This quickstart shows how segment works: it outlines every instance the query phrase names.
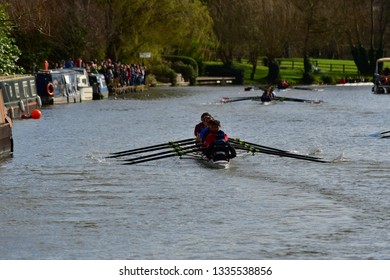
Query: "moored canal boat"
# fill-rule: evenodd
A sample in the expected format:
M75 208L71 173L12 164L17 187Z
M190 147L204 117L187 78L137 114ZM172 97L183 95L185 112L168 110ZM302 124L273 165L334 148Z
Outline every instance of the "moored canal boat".
M82 102L79 91L77 89L77 75L76 71L69 69L54 69L52 70L43 70L39 71L36 75L36 84L38 93L42 100L42 104L47 105Z
M105 78L103 74L99 74L89 73L89 76L88 76L90 84L92 85L93 91L93 100L107 99L109 95L109 90L107 86Z
M4 105L6 108L6 114L13 119L19 119L25 117L29 117L31 112L36 109L40 108L42 104L40 96L37 93L36 86L35 77L30 75L15 75L11 76L4 76L0 77L0 89L2 90L2 94Z
M89 81L88 74L85 68L81 67L74 67L73 70L76 71L77 83L77 89L79 92L81 101L86 101L93 100L93 89Z
M6 112L6 108L4 105L3 96L1 93L2 90L0 88L0 160L9 156L13 151L12 127L12 120L7 116Z

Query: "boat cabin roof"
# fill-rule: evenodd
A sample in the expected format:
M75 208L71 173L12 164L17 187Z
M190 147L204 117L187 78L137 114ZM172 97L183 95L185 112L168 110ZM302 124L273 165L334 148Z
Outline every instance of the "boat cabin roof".
M376 63L375 72L377 74L379 74L379 64L381 63L390 62L390 57L385 57L377 59Z
M377 63L386 62L390 62L390 57L384 57L379 59L378 58Z

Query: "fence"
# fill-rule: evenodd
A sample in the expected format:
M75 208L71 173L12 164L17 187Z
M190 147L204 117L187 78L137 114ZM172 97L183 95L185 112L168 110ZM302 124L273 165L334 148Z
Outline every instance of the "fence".
M319 71L328 72L326 71L333 72L346 73L351 73L356 72L354 73L359 74L359 72L356 66L355 65L337 64L325 63L321 63L316 60L311 60L312 66L314 67L313 71L315 71L316 67ZM293 69L303 70L304 68L303 58L302 61L286 60L279 60L280 67L286 69L290 68Z

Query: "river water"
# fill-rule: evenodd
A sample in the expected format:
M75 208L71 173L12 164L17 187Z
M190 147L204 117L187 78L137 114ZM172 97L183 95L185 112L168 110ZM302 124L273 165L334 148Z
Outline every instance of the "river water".
M102 259L183 259L314 259L390 259L390 176L389 139L378 139L368 134L390 129L388 114L390 96L373 95L369 86L340 87L330 86L317 91L294 89L277 93L288 97L324 100L322 104L286 102L265 106L251 100L225 104L218 103L221 98L261 94L259 91L245 92L242 87L204 87L150 88L144 95L156 96L169 95L165 98L104 100L42 108L43 117L39 120L25 120L15 121L13 130L15 151L13 157L0 163L0 259ZM173 141L192 137L194 126L206 110L221 121L223 130L230 136L271 147L319 156L332 163L319 163L262 154L235 158L227 171L208 168L193 159L168 158L135 165L121 165L119 160L105 159L109 153Z

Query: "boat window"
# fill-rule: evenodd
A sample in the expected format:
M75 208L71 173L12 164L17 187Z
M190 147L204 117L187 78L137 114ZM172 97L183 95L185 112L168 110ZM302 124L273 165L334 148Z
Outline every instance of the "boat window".
M35 80L33 79L30 80L30 87L32 96L31 94L32 98L33 97L37 96L37 90L35 82Z
M9 84L5 83L2 88L3 89L2 92L3 90L4 103L6 103L10 102L10 92L11 88L10 88Z
M28 82L26 81L24 81L22 82L23 86L23 92L21 93L24 93L24 97L28 97L32 95L31 94L28 87Z
M20 94L19 85L18 83L14 83L15 91L15 96L18 100L20 98ZM13 95L12 93L11 96Z

